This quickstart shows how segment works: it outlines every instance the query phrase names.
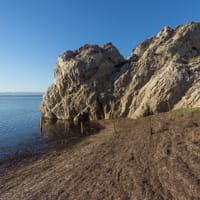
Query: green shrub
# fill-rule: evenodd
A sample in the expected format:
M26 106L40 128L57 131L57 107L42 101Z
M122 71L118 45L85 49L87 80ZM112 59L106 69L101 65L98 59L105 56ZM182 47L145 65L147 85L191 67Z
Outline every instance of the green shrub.
M193 108L183 108L172 110L170 112L171 115L175 117L181 117L191 115L194 113L200 112L200 107L195 107Z

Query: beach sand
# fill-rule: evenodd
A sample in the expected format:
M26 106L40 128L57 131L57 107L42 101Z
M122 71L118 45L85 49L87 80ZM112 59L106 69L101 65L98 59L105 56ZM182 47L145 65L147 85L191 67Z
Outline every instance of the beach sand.
M196 114L192 116L181 117L175 118L168 114L160 114L135 120L129 119L109 120L105 120L98 122L104 127L99 133L87 136L73 142L65 147L52 149L41 155L25 158L15 166L12 165L1 173L0 186L0 200L45 199L81 199L85 200L92 199L150 199L200 199L200 114Z

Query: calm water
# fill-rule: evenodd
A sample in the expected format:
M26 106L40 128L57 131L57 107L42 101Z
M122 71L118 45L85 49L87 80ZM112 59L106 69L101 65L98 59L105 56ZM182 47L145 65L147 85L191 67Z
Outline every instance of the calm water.
M7 156L18 153L25 153L23 152L33 153L40 152L49 148L56 148L65 147L76 142L77 142L85 136L95 133L99 131L101 127L96 123L92 122L84 127L84 133L81 134L80 125L76 126L68 123L70 122L60 120L54 121L44 120L40 120L40 112L38 111L39 105L41 102L42 96L6 96L0 95L0 159L4 158Z
M41 149L45 147L46 143L41 137L39 125L40 115L38 108L41 101L42 96L0 96L0 158L5 157L5 156L16 152L27 151L27 150L36 151Z

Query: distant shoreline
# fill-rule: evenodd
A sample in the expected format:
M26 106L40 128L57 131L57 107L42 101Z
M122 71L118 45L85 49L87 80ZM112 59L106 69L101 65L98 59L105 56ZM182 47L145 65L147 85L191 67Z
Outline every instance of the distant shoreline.
M40 92L42 93L38 92L0 92L0 96L40 96L44 94L45 93Z

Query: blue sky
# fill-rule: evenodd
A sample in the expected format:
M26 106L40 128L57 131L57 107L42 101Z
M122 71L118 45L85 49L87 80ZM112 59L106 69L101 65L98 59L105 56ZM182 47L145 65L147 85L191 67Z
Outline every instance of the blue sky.
M173 27L191 21L200 21L200 0L169 0L165 1L161 0L83 0L0 0L0 92L11 91L45 91L53 80L53 69L57 56L64 51L69 49L74 50L87 43L101 45L108 42L112 42L126 58L136 44L153 35L157 34L161 27L168 25Z

